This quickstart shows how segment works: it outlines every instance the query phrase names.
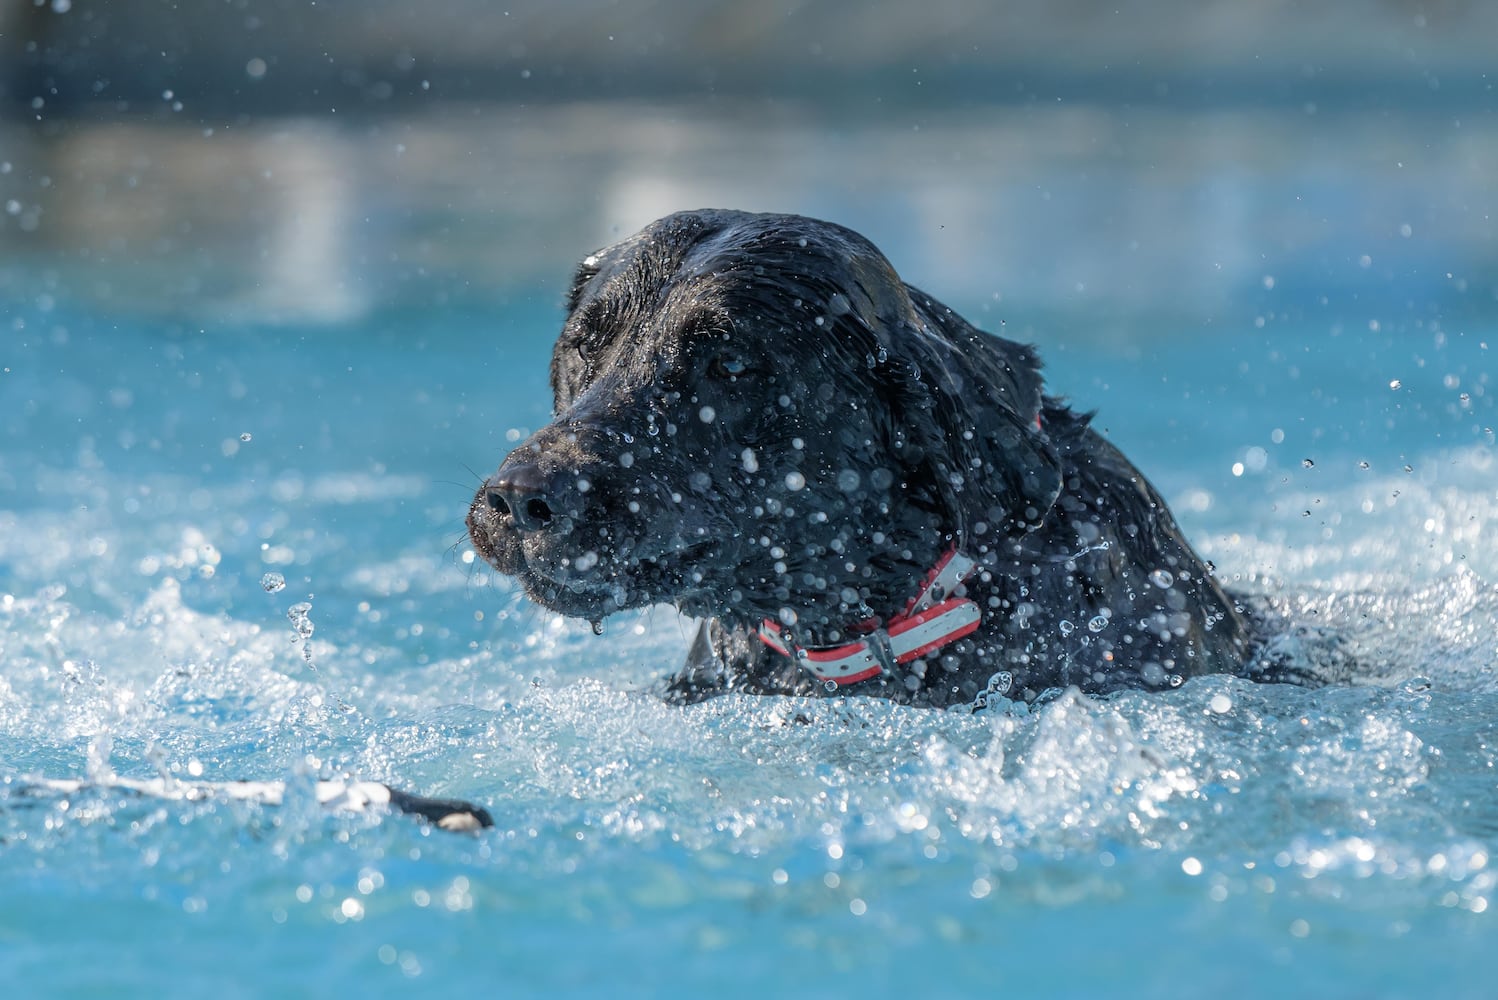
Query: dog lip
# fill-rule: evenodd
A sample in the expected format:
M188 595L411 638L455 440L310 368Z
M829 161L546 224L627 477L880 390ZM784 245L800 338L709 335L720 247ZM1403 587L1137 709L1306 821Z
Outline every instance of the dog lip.
M632 546L606 556L591 552L553 557L530 546L522 545L525 570L532 578L565 592L585 598L607 600L622 595L651 594L651 600L673 600L703 592L699 582L690 578L690 567L714 550L716 543L711 537L687 541L678 535L663 546L652 546L646 553Z

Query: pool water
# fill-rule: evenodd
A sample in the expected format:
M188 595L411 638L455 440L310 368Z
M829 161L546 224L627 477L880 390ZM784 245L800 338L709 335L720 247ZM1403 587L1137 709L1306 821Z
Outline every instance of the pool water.
M411 216L338 222L377 249L328 248L349 270L303 276L262 269L242 288L230 236L204 261L199 242L112 261L58 247L10 261L0 369L0 976L23 995L290 995L468 989L514 994L1095 995L1489 996L1498 902L1498 478L1493 374L1498 328L1482 297L1406 260L1392 279L1358 263L1357 246L1275 243L1276 261L1231 257L1219 298L1187 286L1171 308L1147 309L1130 297L1175 285L1195 235L1152 231L1155 261L1087 298L1071 280L998 292L971 248L942 251L933 231L883 247L904 274L981 323L1039 344L1052 388L1086 410L1160 487L1198 548L1234 587L1281 610L1286 644L1335 636L1361 665L1358 682L1313 690L1206 676L1174 690L940 713L872 701L723 698L681 709L661 703L656 684L682 660L693 628L667 607L612 618L603 637L530 605L475 559L462 531L471 491L519 438L547 419L546 365L568 259L649 218L599 210L604 224L562 235L531 219L416 217L461 245L538 246L547 276L493 266L435 291L441 252L396 266ZM312 781L349 776L482 802L497 826L477 836L442 834L398 815L325 813ZM856 195L801 190L786 204L884 234L914 233L915 207L889 199L894 166ZM110 778L287 781L284 804L134 795L109 787ZM1121 188L1109 174L1074 177L1067 210ZM1375 170L1367 182L1398 217L1416 194ZM733 174L669 207L733 202ZM40 793L32 778L95 778L95 791ZM317 141L383 150L391 136L332 132ZM1289 194L1298 184L1279 172L1244 189ZM1044 226L1043 243L1065 260L1070 237ZM655 208L656 190L620 203Z

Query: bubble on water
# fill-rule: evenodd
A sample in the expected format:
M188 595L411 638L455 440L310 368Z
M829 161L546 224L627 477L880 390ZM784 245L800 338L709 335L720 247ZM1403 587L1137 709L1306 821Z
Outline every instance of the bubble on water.
M286 585L285 577L281 574L276 572L268 572L263 575L260 581L260 584L263 590L268 593L276 593L284 589Z
M1224 714L1228 712L1232 709L1232 702L1231 698L1224 694L1219 693L1213 696L1209 702L1209 707L1212 712L1219 714Z
M1397 390L1401 388L1402 384L1401 380L1397 379L1394 379L1389 382L1389 388L1392 390Z
M596 636L602 636L605 632L605 626L602 620L595 620L590 623L592 632Z
M1159 588L1166 589L1171 587L1174 581L1172 574L1168 571L1163 569L1156 569L1150 573L1149 578L1152 583Z
M1310 458L1304 458L1302 461L1303 468L1309 469L1314 468L1314 461Z
M248 432L242 432L239 437L240 441L246 443L250 442L252 439L252 434Z

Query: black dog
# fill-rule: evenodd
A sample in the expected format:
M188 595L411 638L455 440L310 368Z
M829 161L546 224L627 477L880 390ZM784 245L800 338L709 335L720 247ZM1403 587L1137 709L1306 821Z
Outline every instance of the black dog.
M860 692L930 705L983 701L992 692L1025 699L1070 684L1091 692L1172 686L1197 673L1244 670L1257 643L1249 621L1185 541L1161 498L1140 473L1078 414L1043 393L1038 361L1030 348L981 331L899 277L874 245L847 228L796 216L701 211L675 214L582 261L550 368L556 418L513 451L475 496L466 522L476 551L548 609L598 622L618 610L665 602L707 620L670 692L685 700L730 690L764 693Z

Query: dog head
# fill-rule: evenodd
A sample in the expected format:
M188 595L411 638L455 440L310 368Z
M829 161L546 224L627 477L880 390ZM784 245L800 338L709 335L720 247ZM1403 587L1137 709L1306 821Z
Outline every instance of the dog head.
M873 244L843 227L794 216L704 211L674 214L581 262L550 368L556 417L512 452L474 497L467 524L477 551L549 609L595 621L624 608L669 601L686 611L745 623L773 616L820 633L904 602L920 574L954 544L995 546L1041 520L1060 489L1056 457L1037 423L1042 391L1037 362L1027 348L983 333L902 281Z

